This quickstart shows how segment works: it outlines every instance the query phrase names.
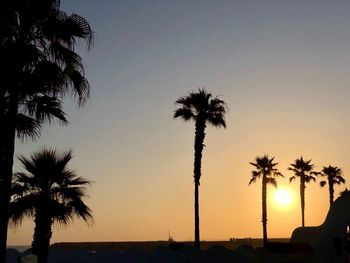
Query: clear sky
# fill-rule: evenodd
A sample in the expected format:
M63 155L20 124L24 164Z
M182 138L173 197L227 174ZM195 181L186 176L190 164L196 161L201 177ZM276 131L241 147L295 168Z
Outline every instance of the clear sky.
M59 150L73 149L75 154L71 166L81 175L94 182L89 189L89 197L86 201L93 211L95 222L90 228L78 220L67 228L55 227L52 242L73 241L167 240L169 231L174 240L193 240L193 148L194 124L171 119L175 109L174 100L202 86L228 103L229 111L226 116L227 130L208 127L203 156L203 172L200 189L201 239L206 240L226 240L232 237L261 237L261 181L248 187L252 166L248 164L258 155L268 154L274 156L286 178L278 181L279 185L292 191L292 206L282 209L270 200L274 189L269 186L268 223L269 237L289 237L293 229L301 224L301 217L297 182L289 183L288 178L293 174L286 168L297 158L312 159L318 169L331 164L342 168L346 179L350 182L350 139L350 2L346 0L292 0L288 1L256 0L213 1L209 0L103 0L62 0L62 10L82 15L90 22L95 34L95 42L90 52L81 51L92 90L91 99L84 108L79 108L68 98L65 107L71 125L62 128L57 124L45 127L38 141L17 144L16 155L28 155L43 146L55 147ZM321 189L317 182L306 187L306 225L317 225L322 223L328 209L328 188ZM10 230L8 244L31 244L33 230L33 220L27 220L18 229ZM336 196L344 187L336 187Z

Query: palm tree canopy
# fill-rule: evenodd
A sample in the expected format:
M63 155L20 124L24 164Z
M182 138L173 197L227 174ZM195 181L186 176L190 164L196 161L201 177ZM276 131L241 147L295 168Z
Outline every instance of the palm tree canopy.
M311 164L311 159L305 162L302 156L298 159L296 159L294 163L290 164L290 167L288 167L288 170L290 170L294 172L295 176L290 177L290 182L297 178L298 177L302 178L306 183L310 182L311 180L315 181L316 180L315 175L316 177L319 173L315 171L314 170L314 166L315 165Z
M72 157L72 151L65 152L60 155L53 149L44 149L33 154L29 160L22 156L18 158L27 172L19 172L15 173L12 188L12 198L10 208L11 222L14 226L21 224L24 217L33 217L38 206L42 205L43 199L45 203L45 208L48 214L53 221L63 225L67 225L76 217L81 218L89 224L92 223L92 214L90 208L85 204L83 200L86 195L86 186L91 183L78 175L67 166Z
M16 111L20 116L17 120L23 120L25 125L17 128L17 136L22 138L26 136L37 138L40 134L41 123L57 119L63 124L68 124L62 108L62 97L69 92L77 99L79 105L83 105L89 97L90 86L84 75L84 70L81 57L74 50L78 40L84 40L89 48L93 40L93 33L88 22L82 17L75 14L69 15L60 10L60 0L28 0L24 2L19 0L7 1L6 6L1 10L0 29L0 54L1 58L0 67L2 74L0 81L0 105L1 122L6 124L6 118L11 100L18 100L18 106ZM17 117L12 114L12 121ZM31 124L33 128L30 130Z
M342 175L342 170L339 168L338 167L329 165L328 167L323 167L322 171L321 171L320 175L327 178L329 182L330 182L333 184L344 184L345 182L345 180L343 176ZM327 183L328 182L324 180L320 182L320 184L322 187L326 185Z
M279 176L284 177L283 174L275 167L279 164L274 162L274 157L270 158L269 157L268 155L264 155L263 157L256 157L255 162L256 163L250 162L251 166L252 164L256 169L252 171L252 177L249 183L249 185L253 183L258 179L264 175L266 176L266 183L273 184L276 188L277 184L276 181L274 177L278 177Z
M221 126L226 128L226 124L224 116L227 110L227 106L225 102L217 97L215 97L210 93L203 89L199 89L198 92L190 92L187 96L179 98L176 102L176 104L180 104L182 107L175 110L174 119L180 117L186 121L192 120L196 121L200 119L210 124L215 127L221 127Z

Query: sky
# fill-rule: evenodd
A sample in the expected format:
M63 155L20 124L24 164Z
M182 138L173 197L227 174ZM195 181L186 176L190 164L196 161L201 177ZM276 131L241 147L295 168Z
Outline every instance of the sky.
M204 88L227 103L229 110L226 115L227 130L207 126L200 189L200 227L202 240L227 240L231 238L262 237L261 214L261 181L248 186L255 157L267 154L274 158L285 178L278 179L278 187L287 189L292 195L292 205L282 208L273 200L274 186L268 186L268 237L290 237L293 229L301 225L299 186L297 181L288 183L292 172L287 170L289 164L301 156L315 164L316 171L332 164L343 169L345 179L349 182L350 113L350 2L346 0L293 0L288 1L268 0L221 0L217 1L201 0L104 0L62 0L61 9L69 14L77 13L89 21L94 32L94 46L87 52L83 43L76 49L83 58L87 77L91 85L91 99L80 109L71 98L66 98L64 107L70 122L68 126L46 125L37 141L17 142L15 154L27 156L43 147L54 147L61 152L72 148L74 155L71 166L78 174L92 181L86 202L93 211L94 223L91 227L77 220L68 227L55 226L51 242L165 240L170 236L177 241L193 241L194 229L194 215L193 153L194 123L173 118L176 99L200 88ZM318 225L323 222L329 207L327 188L321 188L318 182L306 186L306 225ZM33 219L27 219L19 228L9 230L8 245L31 244L33 232ZM336 197L345 186L335 188ZM17 161L14 170L22 170Z

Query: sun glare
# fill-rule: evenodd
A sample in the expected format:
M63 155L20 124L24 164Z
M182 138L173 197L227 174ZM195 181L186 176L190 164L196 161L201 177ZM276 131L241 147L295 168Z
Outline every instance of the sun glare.
M288 190L282 189L276 190L274 198L276 203L280 206L284 207L290 205L291 201L291 195Z

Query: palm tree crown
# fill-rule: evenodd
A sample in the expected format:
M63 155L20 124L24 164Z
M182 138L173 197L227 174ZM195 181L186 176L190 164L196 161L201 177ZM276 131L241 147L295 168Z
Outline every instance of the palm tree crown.
M249 180L249 185L257 181L257 179L262 178L262 213L263 235L263 241L265 246L267 242L267 184L271 184L277 187L277 182L275 177L283 177L282 173L275 167L279 164L274 162L274 157L270 159L268 155L264 155L263 157L256 157L255 163L251 162L249 163L255 167L255 170L252 171L252 177L250 181Z
M0 24L0 52L2 59L0 66L3 76L0 81L1 106L0 113L11 118L7 121L12 121L20 115L22 121L26 117L26 128L20 131L27 131L32 123L36 129L30 133L26 132L20 132L16 135L38 135L38 127L44 122L57 118L63 123L68 123L61 108L61 97L69 91L77 98L81 106L89 96L89 84L84 75L84 69L82 59L74 50L78 40L85 40L89 47L93 36L89 23L84 18L76 14L68 15L60 9L60 0L28 0L25 5L20 1L12 1L2 14L3 18Z
M342 170L339 168L338 167L329 165L328 167L323 167L323 168L320 174L321 176L326 177L327 181L326 180L322 180L320 183L320 186L323 187L328 183L329 191L330 204L331 206L334 200L334 185L345 184L345 180L343 176L342 175Z
M270 159L268 155L264 155L263 157L256 157L255 161L257 161L255 163L251 162L249 163L257 168L257 169L252 171L252 177L249 183L249 185L253 183L258 179L264 176L266 176L266 183L271 184L276 187L277 187L277 183L275 178L273 177L277 177L279 176L283 177L282 173L276 168L275 167L279 164L272 161L274 161L274 157Z
M35 221L35 228L33 240L33 253L41 257L47 256L47 251L51 234L51 225L56 222L61 225L66 225L72 222L75 217L82 219L89 224L92 223L92 216L90 208L85 204L83 200L86 195L86 187L90 182L77 175L73 170L69 169L68 164L72 157L72 151L65 152L60 155L53 149L44 149L35 153L28 159L22 156L19 160L27 172L19 172L15 173L12 188L12 198L10 208L11 223L15 226L19 225L25 217L34 217Z
M318 173L314 171L314 166L315 165L311 164L311 159L307 161L304 161L302 156L301 155L300 159L296 159L295 162L295 163L290 164L290 167L288 167L288 170L294 171L295 175L290 177L290 182L291 182L298 177L302 179L307 183L311 181L311 180L315 182L316 178L315 176L319 175L318 174Z
M195 246L200 248L199 233L199 192L198 188L200 183L201 173L201 165L202 153L204 145L206 123L208 123L215 127L222 127L226 128L226 123L224 117L227 107L224 101L216 97L213 97L212 94L203 89L199 89L198 92L190 92L187 96L179 98L175 103L181 105L181 107L175 110L173 118L181 118L186 121L194 120L195 122L194 156L194 169L193 173L195 184Z
M217 97L215 97L210 93L203 89L199 89L198 92L190 92L188 96L182 97L175 102L183 107L176 109L174 114L174 118L180 117L186 121L193 120L195 121L200 120L207 122L215 127L222 127L226 128L224 116L226 112L227 106L225 102Z
M302 227L306 226L305 225L305 193L306 183L308 183L311 181L315 181L316 177L319 173L315 171L314 170L314 166L315 165L311 164L311 159L307 161L304 160L302 156L298 159L296 159L294 163L290 164L290 167L288 167L288 170L293 171L295 175L290 177L290 182L291 182L298 177L299 177L300 181L300 196L301 202L302 222Z

